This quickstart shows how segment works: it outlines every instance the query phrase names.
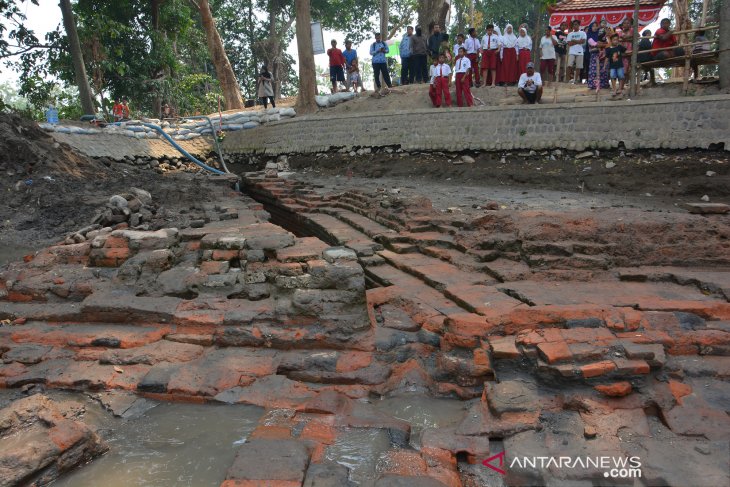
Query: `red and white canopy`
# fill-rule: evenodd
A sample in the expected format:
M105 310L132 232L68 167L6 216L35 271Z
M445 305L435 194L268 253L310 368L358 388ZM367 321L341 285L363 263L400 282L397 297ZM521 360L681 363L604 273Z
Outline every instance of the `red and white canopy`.
M565 22L569 23L576 19L580 21L582 26L605 19L611 27L617 27L627 18L633 19L635 5L633 0L564 0L549 8L551 14L549 25L554 28L559 27L561 23ZM639 14L639 25L647 25L656 21L666 0L641 0Z

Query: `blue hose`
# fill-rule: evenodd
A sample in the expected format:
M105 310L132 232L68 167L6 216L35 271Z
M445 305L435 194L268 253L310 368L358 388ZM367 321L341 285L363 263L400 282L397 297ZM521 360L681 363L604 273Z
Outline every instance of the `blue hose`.
M211 172L215 174L222 175L227 174L224 172L209 166L202 162L197 159L190 154L172 139L167 133L162 130L162 128L156 125L142 122L142 126L143 125L156 131L163 137L176 149L186 157L192 162L202 168Z

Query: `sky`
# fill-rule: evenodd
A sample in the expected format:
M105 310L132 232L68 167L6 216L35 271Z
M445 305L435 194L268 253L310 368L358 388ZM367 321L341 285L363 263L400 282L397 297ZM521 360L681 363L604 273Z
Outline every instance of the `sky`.
M61 13L57 0L39 0L37 6L28 1L22 2L21 7L26 15L28 25L41 40L46 32L52 31L62 22ZM323 35L325 47L329 48L331 40L337 40L339 48L344 50L345 32L324 30ZM17 82L18 77L16 73L0 65L0 82ZM368 39L359 45L355 46L360 59L370 58L369 47L374 39ZM315 65L323 68L328 66L328 58L326 54L315 55ZM286 51L295 59L298 59L296 39L295 37ZM657 26L653 24L648 27L653 31ZM401 32L395 37L401 37ZM666 16L664 11L661 16Z

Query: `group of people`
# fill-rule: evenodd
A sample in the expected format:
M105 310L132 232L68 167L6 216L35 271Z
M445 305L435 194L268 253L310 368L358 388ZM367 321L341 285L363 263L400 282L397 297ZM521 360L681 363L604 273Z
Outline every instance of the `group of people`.
M112 115L115 123L116 122L126 121L130 119L130 109L128 104L128 100L125 96L125 98L115 98L113 107L112 108Z
M517 86L520 95L525 103L540 103L543 83L563 81L578 84L585 82L590 90L612 89L614 94L622 94L629 71L634 32L632 18L626 18L618 28L611 28L605 18L583 27L578 19L563 23L556 29L547 26L536 47L539 51L539 70L533 62L533 40L526 24L520 25L516 31L510 23L502 31L490 23L481 37L475 28L469 28L467 35L459 33L454 44L450 44L449 35L441 31L440 24L433 25L429 37L425 36L420 27L407 27L399 46L401 62L400 84L404 85L416 83L431 83L429 93L434 106L451 105L450 87L455 83L457 105L472 106L473 98L470 89L475 86ZM350 40L346 41L346 51L340 51L335 40L327 53L330 60L330 76L333 92L338 91L338 83L363 91L357 55ZM678 46L669 19L663 19L653 38L648 30L643 31L637 54L640 63L685 54ZM392 87L386 57L389 48L377 32L369 50L377 89L383 84ZM706 41L703 32L698 32L694 42ZM694 51L710 48L708 43L697 47ZM654 83L654 72L647 69L651 79Z

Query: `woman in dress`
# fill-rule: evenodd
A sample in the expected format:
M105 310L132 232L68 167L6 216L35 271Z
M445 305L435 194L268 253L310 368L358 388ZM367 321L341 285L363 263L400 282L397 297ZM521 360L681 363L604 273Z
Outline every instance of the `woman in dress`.
M527 64L531 61L532 39L527 35L527 31L524 27L520 29L516 45L518 52L518 58L519 74L525 73Z
M623 59L625 77L628 76L630 72L630 62L633 45L633 21L631 17L626 17L622 23L621 27L620 42L626 49Z
M597 90L610 88L608 65L601 61L601 55L607 44L599 34L600 24L594 22L589 27L587 32L588 44L588 50L590 58L587 76L587 82L589 90Z
M516 84L520 76L518 64L517 45L517 36L514 35L512 24L507 24L504 33L501 38L501 49L500 53L501 65L498 74L498 79L500 83L511 84Z

